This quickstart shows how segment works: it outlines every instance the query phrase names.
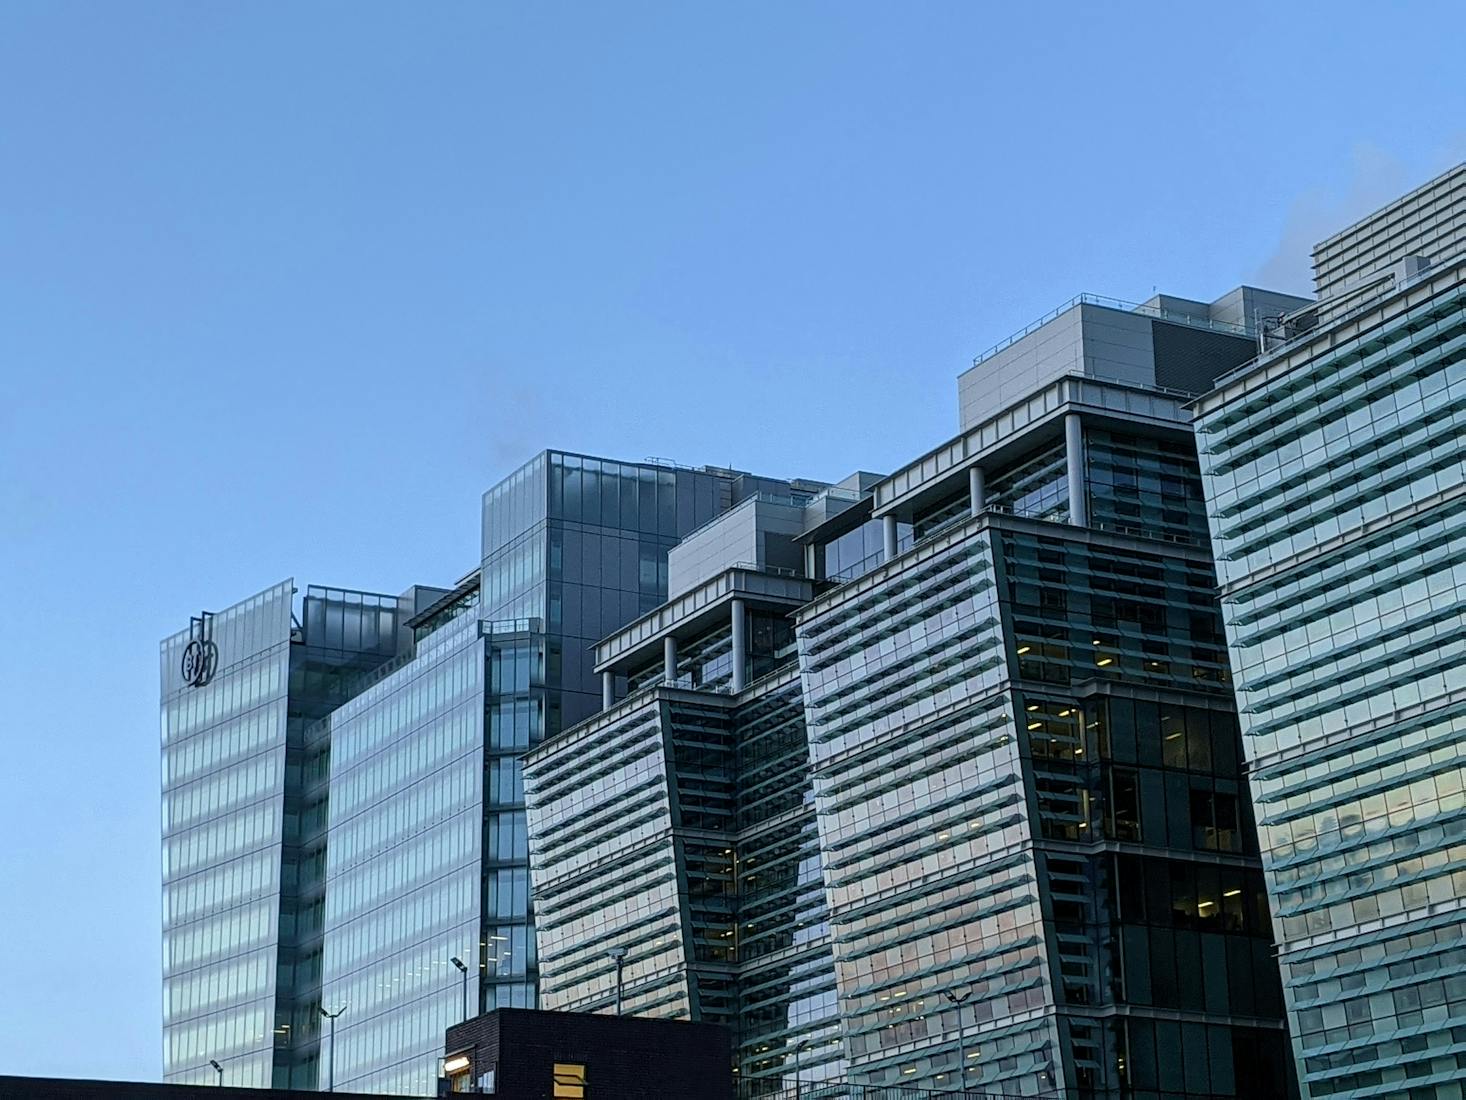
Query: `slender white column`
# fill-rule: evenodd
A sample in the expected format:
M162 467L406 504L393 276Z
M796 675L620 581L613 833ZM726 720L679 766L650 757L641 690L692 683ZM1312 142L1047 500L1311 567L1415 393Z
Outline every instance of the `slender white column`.
M804 546L805 576L811 579L816 579L817 573L818 555L817 548L814 543L809 543Z
M614 694L614 676L612 672L608 670L602 673L602 701L603 709L608 709L613 706L615 701Z
M896 517L892 514L888 514L883 517L883 537L884 557L887 562L897 555L898 530Z
M732 689L735 693L743 690L746 685L747 663L746 620L745 601L734 599L731 607Z
M985 478L983 468L974 466L969 469L969 483L971 510L974 515L980 513L985 507Z
M664 640L664 682L669 685L675 682L677 675L677 643L675 637L668 635Z
M1086 493L1085 462L1082 423L1079 413L1068 413L1065 417L1066 458L1070 519L1072 525L1084 527L1088 525Z

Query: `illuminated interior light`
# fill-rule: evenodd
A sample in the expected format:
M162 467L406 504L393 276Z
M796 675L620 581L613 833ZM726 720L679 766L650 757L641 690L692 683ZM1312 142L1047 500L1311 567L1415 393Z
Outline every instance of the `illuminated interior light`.
M1097 664L1102 667L1113 663L1113 658L1106 657L1099 660Z
M1018 655L1024 655L1030 652L1032 647L1025 645L1026 646L1019 647L1017 651Z
M471 1063L470 1058L466 1055L457 1055L447 1059L444 1063L444 1070L447 1074L452 1075L460 1073L469 1069Z
M1225 891L1224 890L1223 897L1232 897L1239 896L1243 891L1239 888Z

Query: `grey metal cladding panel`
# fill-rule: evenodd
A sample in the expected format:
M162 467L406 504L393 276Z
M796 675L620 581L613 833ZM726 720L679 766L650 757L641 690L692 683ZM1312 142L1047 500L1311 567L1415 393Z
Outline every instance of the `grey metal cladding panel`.
M1156 294L1142 305L1171 314L1186 315L1204 323L1214 317L1212 306L1204 302L1162 294Z
M1081 307L1071 309L959 376L959 409L961 426L964 430L987 419L1062 375L1083 370L1082 334L1083 330Z
M1146 385L1155 384L1150 318L1145 316L1084 304L1082 311L1082 339L1083 373L1091 376Z
M1308 297L1250 287L1241 287L1241 315L1235 318L1223 317L1214 313L1214 319L1227 321L1255 330L1259 318L1294 312L1311 304L1314 300Z
M668 553L668 599L676 598L736 563L757 563L757 518L753 507L747 506L727 513L718 521L705 527L676 546Z
M1209 391L1217 378L1256 357L1257 347L1251 339L1176 325L1152 320L1155 363L1155 380L1158 385L1199 395Z

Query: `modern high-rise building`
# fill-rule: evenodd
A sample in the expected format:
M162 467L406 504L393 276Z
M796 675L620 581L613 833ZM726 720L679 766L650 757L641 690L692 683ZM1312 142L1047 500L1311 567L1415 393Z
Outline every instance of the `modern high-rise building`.
M1462 165L1318 245L1314 252L1318 304L1278 317L1265 341L1266 351L1197 404L1198 436L1230 651L1302 1088L1307 1097L1458 1100L1466 1077L1466 591L1466 165Z
M165 1069L167 1080L213 1082L216 1060L231 1084L342 1088L431 1095L446 1026L488 1008L536 1006L537 975L519 759L544 737L597 711L603 697L591 654L595 641L667 599L667 550L695 528L760 490L803 495L822 487L715 468L694 469L656 462L626 464L546 451L484 495L482 563L451 589L417 587L398 598L310 587L301 598L289 581L217 614L206 614L162 644Z
M734 1070L747 1097L814 1085L1092 1100L1221 1100L1308 1097L1459 1098L1466 1025L1463 733L1466 727L1466 165L1318 246L1316 301L1243 287L1216 301L1075 299L978 359L959 379L959 434L888 475L857 473L836 484L545 451L484 495L481 552L457 585L382 595L283 583L183 629L162 643L164 1062L168 1081L245 1084L433 1095L445 1027L494 1008L539 1007L717 1021L732 1029Z
M608 703L603 712L546 743L529 756L531 848L543 1008L625 1012L725 1023L735 1030L738 1071L743 1078L779 1077L795 1049L826 1077L843 1076L836 994L792 614L814 596L815 586L802 567L807 551L798 541L810 518L857 506L866 475L809 496L760 492L686 538L669 555L669 600L602 641L594 653Z
M403 624L434 591L414 588L398 597L310 586L297 602L295 584L287 580L216 614L205 613L161 645L164 1077L167 1081L213 1083L210 1058L223 1064L229 1084L315 1087L322 937L327 745L307 732L353 693L362 676L399 653L407 640Z
M671 552L669 601L602 640L595 652L608 707L531 752L525 771L543 1006L681 1016L729 1023L743 1092L762 1096L815 1080L1013 1096L1286 1097L1292 1092L1280 986L1238 736L1187 400L1256 354L1256 319L1303 306L1305 300L1244 288L1212 304L1162 297L1140 306L1082 297L983 357L960 379L961 434L887 477L860 474L807 500L753 499L688 537Z

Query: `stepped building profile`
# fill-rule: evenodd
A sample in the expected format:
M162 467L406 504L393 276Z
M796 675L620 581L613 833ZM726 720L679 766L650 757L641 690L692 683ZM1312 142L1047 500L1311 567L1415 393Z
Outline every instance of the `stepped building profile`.
M1081 295L980 357L957 379L958 432L897 469L821 480L544 451L483 495L481 544L458 581L379 594L282 582L182 628L162 644L165 1079L226 1085L323 1088L369 1093L436 1095L446 1028L500 1007L632 1014L726 1025L739 1096L1201 1100L1305 1097L1460 1098L1466 1063L1463 831L1466 827L1466 165L1317 246L1315 299L1243 286L1211 302L1160 295L1139 304Z

